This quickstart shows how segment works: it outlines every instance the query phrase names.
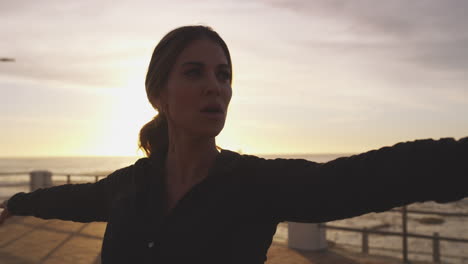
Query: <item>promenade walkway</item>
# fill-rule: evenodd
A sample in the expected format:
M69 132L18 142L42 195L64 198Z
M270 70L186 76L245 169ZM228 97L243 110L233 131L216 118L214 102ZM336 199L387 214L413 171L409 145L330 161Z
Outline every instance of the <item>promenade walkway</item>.
M55 264L72 263L95 264L100 263L100 250L106 223L80 223L56 220L44 220L32 217L11 217L0 229L0 264L29 264L34 263ZM332 248L323 252L310 252L290 249L283 243L273 243L269 251L267 264L392 264L401 263L396 260L379 257L366 256L359 254L342 251L337 248Z

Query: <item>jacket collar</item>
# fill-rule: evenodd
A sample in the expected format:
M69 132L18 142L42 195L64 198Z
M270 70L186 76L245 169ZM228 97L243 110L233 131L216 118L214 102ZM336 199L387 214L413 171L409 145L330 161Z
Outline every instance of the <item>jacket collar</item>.
M159 153L154 153L150 158L142 158L141 160L144 165L140 173L143 175L135 175L137 181L136 206L140 209L138 210L146 218L153 223L156 223L163 220L161 216L164 208L165 200L165 190L164 167L167 153L161 152ZM240 159L241 155L235 152L229 150L221 149L221 151L216 158L215 161L206 178L202 180L202 184L215 179L226 173L233 172L238 160Z

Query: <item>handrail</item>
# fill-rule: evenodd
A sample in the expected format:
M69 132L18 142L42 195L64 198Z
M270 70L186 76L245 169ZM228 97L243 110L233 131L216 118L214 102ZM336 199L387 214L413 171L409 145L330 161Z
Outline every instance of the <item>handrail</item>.
M109 175L107 174L103 174L95 173L97 174L83 173L53 173L54 176L68 176L68 175L84 177L97 177L95 176L102 177Z
M390 236L403 236L402 232L387 231L383 231L363 228L355 228L338 226L325 224L324 225L320 225L320 227L328 229L332 229L346 231L362 233L374 234ZM468 243L468 239L459 238L447 237L439 236L438 239L446 241L455 242ZM407 236L410 237L426 239L434 239L434 237L432 236L421 234L411 233L407 233Z
M71 175L76 176L93 177L97 176L102 177L106 176L110 173L53 173L53 172L51 173L55 176L64 176ZM0 172L0 176L5 176L24 175L28 175L31 173L29 172Z
M68 184L72 183L71 179L72 175L74 177L90 177L94 178L95 183L96 182L101 178L105 177L110 173L102 173L104 172L98 173L57 173L49 172L54 176L63 176L67 178L66 183ZM3 176L26 175L30 175L31 172L0 172L0 177ZM6 186L4 187L8 187L10 186ZM27 185L27 182L26 184L23 185Z
M17 175L29 174L31 172L0 172L0 176L4 176Z
M417 210L407 209L407 212L410 213L416 214L435 215L451 217L468 217L468 213L455 213L436 211L431 211ZM392 209L387 212L397 212L401 213L403 211L400 209Z
M382 231L373 229L344 227L325 224L319 224L320 228L328 229L332 229L351 232L357 232L362 234L362 247L361 249L362 253L367 254L369 253L369 235L374 234L388 236L400 236L404 238L409 237L432 240L432 256L433 262L437 263L441 263L440 242L441 240L445 241L463 243L468 243L468 239L461 238L447 237L439 236L438 232L433 233L433 236L426 235L413 233L404 232ZM403 248L403 260L405 263L408 261L407 256L407 249Z

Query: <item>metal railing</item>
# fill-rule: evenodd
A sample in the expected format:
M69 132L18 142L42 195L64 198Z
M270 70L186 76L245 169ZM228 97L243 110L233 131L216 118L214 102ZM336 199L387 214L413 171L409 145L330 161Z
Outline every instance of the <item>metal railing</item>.
M51 181L52 185L68 184L75 183L97 182L99 180L107 176L110 173L55 173L49 172L51 175ZM50 187L50 185L38 186L33 186L31 183L32 175L35 171L25 172L20 172L0 172L0 179L5 177L12 176L22 176L26 179L23 181L16 181L9 183L0 183L0 187L4 188L8 188L29 187L29 191L32 191L36 189L36 187ZM0 197L2 199L6 199L9 197ZM57 177L62 177L61 179Z
M96 179L104 177L108 176L107 175L107 174L87 173L52 173L53 176L67 176L68 178L72 176L87 177L92 177ZM28 175L32 172L29 171L27 172L0 172L0 177L3 176L11 176L24 175Z
M85 174L81 174L75 173L76 174L64 173L56 173L52 175L61 176L65 176L66 178L66 183L68 184L72 183L71 177L74 176L85 177L89 177L94 179L94 182L96 182L101 178L108 176L106 175Z
M369 235L396 236L401 236L403 244L402 251L402 258L404 263L408 263L408 248L407 237L423 239L432 240L432 261L435 263L441 263L441 253L440 242L444 241L462 243L468 243L468 239L440 236L438 232L435 232L431 235L420 234L408 232L405 227L407 222L407 214L410 213L414 214L437 215L448 217L468 217L468 214L464 213L453 213L433 211L413 210L408 210L405 206L400 209L393 209L386 212L397 212L402 213L403 227L403 232L385 231L377 230L374 228L360 228L346 227L327 224L320 224L319 227L332 230L336 230L350 232L361 233L361 252L365 254L369 254Z

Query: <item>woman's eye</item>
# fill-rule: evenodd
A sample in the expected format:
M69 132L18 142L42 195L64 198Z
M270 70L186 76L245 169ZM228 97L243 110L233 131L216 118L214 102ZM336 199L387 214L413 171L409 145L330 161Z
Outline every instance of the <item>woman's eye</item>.
M223 72L219 72L219 74L218 74L220 79L223 81L228 81L230 80L230 76L229 72L225 71L221 71Z
M184 74L189 77L198 77L201 73L202 72L198 69L193 69L186 71Z

